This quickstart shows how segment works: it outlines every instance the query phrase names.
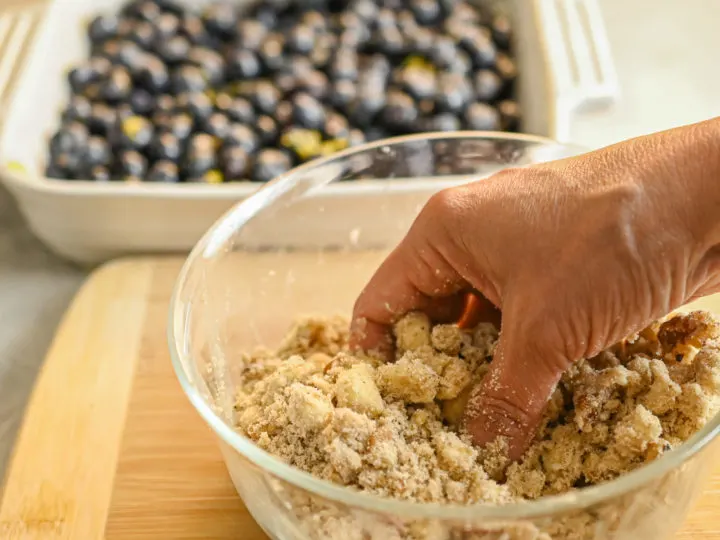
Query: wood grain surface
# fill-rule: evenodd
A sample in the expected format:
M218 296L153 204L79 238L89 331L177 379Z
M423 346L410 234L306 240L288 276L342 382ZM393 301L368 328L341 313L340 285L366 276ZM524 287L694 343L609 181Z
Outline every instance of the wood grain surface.
M175 378L167 350L165 330L169 297L181 260L172 258L146 258L115 262L98 270L83 286L58 331L33 394L17 444L0 503L0 537L4 540L44 540L227 539L260 540L267 538L238 499L225 470L215 438L186 399ZM677 539L720 539L720 473L710 479L707 491L691 514ZM704 300L704 307L720 309L720 298Z

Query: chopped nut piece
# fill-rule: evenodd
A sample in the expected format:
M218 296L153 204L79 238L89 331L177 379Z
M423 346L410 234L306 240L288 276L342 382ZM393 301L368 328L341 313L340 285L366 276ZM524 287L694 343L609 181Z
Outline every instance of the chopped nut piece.
M456 478L461 476L472 468L478 453L476 449L464 442L456 435L450 432L439 432L433 437L433 441L440 466Z
M364 413L374 417L380 414L384 407L384 403L374 380L374 371L371 366L364 364L357 364L337 375L336 390L337 405L341 407L347 407L352 409L359 413Z
M382 366L378 369L378 380L381 391L386 396L406 401L410 403L431 403L436 395L440 379L433 369L418 360L405 356L395 363Z
M293 383L289 388L288 411L288 415L291 422L296 425L305 433L317 430L323 427L329 420L332 413L333 407L327 398L318 389L299 383Z
M620 449L620 453L642 454L648 447L649 443L658 441L662 433L662 427L658 418L647 409L641 405L637 405L633 411L624 418L615 428L614 434L618 449Z
M457 356L461 349L464 339L464 332L456 325L443 324L434 326L431 334L432 346L440 352L450 355Z
M394 329L398 348L405 351L410 350L415 350L431 344L431 335L430 337L431 328L430 321L426 314L419 312L411 312L397 322Z
M451 359L445 366L442 372L436 397L442 400L452 399L456 397L467 387L471 380L471 374L465 362L461 359L456 357Z

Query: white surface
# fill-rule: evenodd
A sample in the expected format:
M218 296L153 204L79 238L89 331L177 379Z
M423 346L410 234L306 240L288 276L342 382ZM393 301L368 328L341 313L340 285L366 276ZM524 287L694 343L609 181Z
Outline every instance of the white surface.
M720 19L720 0L602 0L601 4L622 90L621 102L609 112L588 114L573 125L574 141L589 146L600 146L625 138L720 115L720 73L717 69L716 51L720 50L720 34L717 23ZM0 335L0 478L29 391L42 356L64 307L81 279L81 273L68 267L46 253L21 222L5 191L0 188L0 319L3 323L3 331Z
M115 10L124 0L54 0L25 63L0 142L0 174L16 198L33 231L56 252L74 261L95 263L128 253L188 250L225 210L254 191L258 184L242 183L219 186L195 185L133 185L51 181L42 177L47 137L57 125L59 112L67 97L67 88L63 82L67 67L87 57L87 39L80 29L89 14L104 10ZM567 140L573 111L590 101L598 105L612 98L617 89L600 19L588 17L598 9L585 9L582 13L588 22L587 31L568 25L569 20L582 18L578 6L596 6L596 0L514 0L504 3L514 8L518 40L516 50L520 77L519 90L526 132ZM600 66L596 74L573 68L574 57L570 50L585 50L585 59ZM1 168L12 161L22 163L26 173ZM368 194L378 189L368 185Z

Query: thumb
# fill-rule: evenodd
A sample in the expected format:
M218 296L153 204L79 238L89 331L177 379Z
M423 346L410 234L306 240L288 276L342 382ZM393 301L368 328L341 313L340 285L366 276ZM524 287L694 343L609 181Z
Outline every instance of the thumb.
M550 397L562 375L565 362L563 358L551 358L541 353L536 344L530 341L527 336L538 334L517 331L513 320L504 319L502 332L489 370L481 382L473 390L466 406L464 417L465 426L475 445L482 447L500 437L506 438L509 445L509 457L513 460L519 459L533 440Z

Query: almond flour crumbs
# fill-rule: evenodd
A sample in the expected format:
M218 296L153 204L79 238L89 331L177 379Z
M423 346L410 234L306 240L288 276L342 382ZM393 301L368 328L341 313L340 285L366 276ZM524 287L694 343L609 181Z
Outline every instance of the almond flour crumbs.
M423 313L411 313L395 325L396 359L389 363L348 352L347 320L310 318L297 323L276 353L262 351L245 356L236 410L237 429L266 451L315 476L360 491L408 501L465 504L500 504L533 499L605 482L644 465L683 442L708 421L720 407L720 321L703 312L692 312L660 321L593 358L578 362L566 373L550 399L543 422L534 443L517 464L506 459L507 446L502 439L484 448L474 448L458 424L471 388L484 377L494 352L499 332L486 322L469 331L453 325L432 325ZM574 538L578 525L571 523L521 538ZM579 514L574 520L597 520L596 514ZM430 538L408 532L397 538Z

